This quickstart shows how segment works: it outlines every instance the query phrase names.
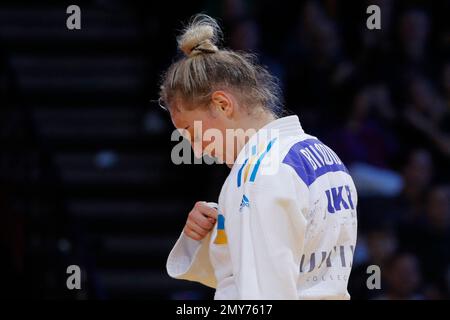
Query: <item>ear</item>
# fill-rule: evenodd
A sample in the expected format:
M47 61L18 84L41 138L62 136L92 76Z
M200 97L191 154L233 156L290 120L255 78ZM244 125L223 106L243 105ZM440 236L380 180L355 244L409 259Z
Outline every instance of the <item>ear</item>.
M211 98L212 102L212 107L223 113L227 118L231 117L234 111L235 106L233 97L228 93L224 91L214 91L212 94Z

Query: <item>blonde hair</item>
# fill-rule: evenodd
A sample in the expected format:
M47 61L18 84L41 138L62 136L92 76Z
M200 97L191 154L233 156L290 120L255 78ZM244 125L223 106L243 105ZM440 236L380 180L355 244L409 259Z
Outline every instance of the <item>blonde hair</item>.
M186 55L173 63L163 75L160 94L160 98L165 105L169 106L175 98L180 98L191 106L205 107L209 105L211 92L223 88L229 89L238 95L239 101L247 108L259 106L277 116L281 110L280 91L277 79L270 74L265 68L257 63L255 55L224 49L219 49L218 44L222 34L221 30L215 19L203 14L193 16L190 23L177 39L179 49Z

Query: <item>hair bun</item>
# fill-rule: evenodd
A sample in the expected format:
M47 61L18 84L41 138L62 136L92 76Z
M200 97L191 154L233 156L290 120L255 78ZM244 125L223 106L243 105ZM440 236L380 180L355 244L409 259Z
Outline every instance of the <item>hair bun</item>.
M219 50L216 44L221 33L221 31L215 19L203 14L200 14L193 17L193 18L182 34L182 35L178 37L178 45L181 51L182 51L189 57L204 53L213 53Z

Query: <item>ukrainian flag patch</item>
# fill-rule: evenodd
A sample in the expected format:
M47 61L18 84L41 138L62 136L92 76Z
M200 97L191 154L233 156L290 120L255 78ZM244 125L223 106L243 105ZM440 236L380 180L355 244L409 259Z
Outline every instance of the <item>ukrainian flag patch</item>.
M214 241L214 244L223 245L228 243L227 238L227 236L225 230L225 218L222 214L218 214L217 227L217 233L216 237Z

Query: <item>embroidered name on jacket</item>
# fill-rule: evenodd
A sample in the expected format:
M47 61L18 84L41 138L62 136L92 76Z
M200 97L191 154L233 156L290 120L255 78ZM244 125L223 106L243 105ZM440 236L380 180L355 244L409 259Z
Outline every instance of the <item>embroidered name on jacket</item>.
M308 140L300 141L293 145L285 157L283 163L290 165L304 182L309 187L316 179L325 174L331 172L348 172L345 166L334 151L317 139L306 139Z

